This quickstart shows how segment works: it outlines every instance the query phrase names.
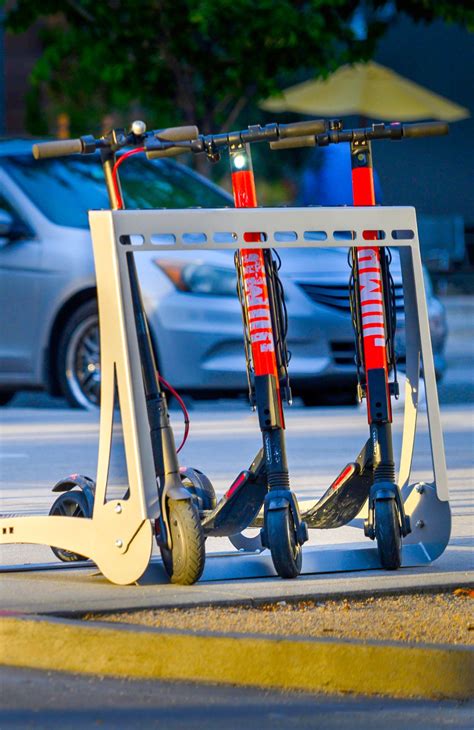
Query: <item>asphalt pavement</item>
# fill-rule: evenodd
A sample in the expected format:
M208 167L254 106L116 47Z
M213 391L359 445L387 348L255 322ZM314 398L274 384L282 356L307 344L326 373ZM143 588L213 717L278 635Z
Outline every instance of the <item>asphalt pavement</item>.
M459 730L472 730L473 702L411 700L370 697L354 697L281 691L248 687L234 687L178 682L101 678L99 682L96 677L13 668L0 668L0 685L2 689L2 727L43 730L83 730L90 727L99 727L103 730L126 730L137 727L172 730L240 730L244 726L249 730L304 730L318 728L329 730L378 730L382 726L387 730L398 730L402 727L429 730L452 728Z

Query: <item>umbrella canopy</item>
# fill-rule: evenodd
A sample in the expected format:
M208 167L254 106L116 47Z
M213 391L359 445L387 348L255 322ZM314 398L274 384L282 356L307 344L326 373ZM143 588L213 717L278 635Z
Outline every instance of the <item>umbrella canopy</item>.
M283 91L282 95L270 98L261 103L260 107L267 111L289 111L327 117L336 116L359 115L374 119L404 121L426 119L437 119L445 121L456 121L471 116L468 110L438 95L403 77L391 70L374 62L343 66L324 80L308 81L293 86Z

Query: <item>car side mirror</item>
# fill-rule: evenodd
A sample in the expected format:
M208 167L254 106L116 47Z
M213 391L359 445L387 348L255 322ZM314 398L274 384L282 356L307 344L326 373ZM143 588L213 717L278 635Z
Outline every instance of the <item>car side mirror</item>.
M32 235L30 229L21 221L17 219L9 212L3 209L0 209L0 243L6 244L10 242L26 238Z

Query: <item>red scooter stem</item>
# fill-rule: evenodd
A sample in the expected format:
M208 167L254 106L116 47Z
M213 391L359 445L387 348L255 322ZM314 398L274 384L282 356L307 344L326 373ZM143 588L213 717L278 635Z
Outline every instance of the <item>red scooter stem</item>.
M387 411L388 421L392 422L392 417L388 377L387 344L387 335L383 294L382 273L379 247L369 246L356 248L357 268L357 285L359 287L365 379L369 424L373 420L370 402L369 373L374 370L383 370L385 378ZM351 154L353 201L355 206L375 206L374 184L370 141L360 143L352 143ZM377 240L377 231L367 231L364 237L368 240Z
M256 376L272 376L275 380L275 387L282 424L284 424L275 348L274 337L265 268L264 250L248 248L240 250L240 256L244 288L244 302L248 323L252 357L254 371ZM257 206L256 189L249 146L230 147L231 176L235 208L248 208ZM261 240L261 234L257 232L247 232L244 237L249 243Z

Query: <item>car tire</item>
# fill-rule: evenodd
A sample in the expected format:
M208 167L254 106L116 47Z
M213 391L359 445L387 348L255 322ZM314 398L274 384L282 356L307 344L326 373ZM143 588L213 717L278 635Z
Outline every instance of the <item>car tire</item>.
M2 406L6 405L12 400L16 393L16 391L14 390L0 390L0 406Z
M57 359L57 370L59 383L63 394L71 406L92 410L100 406L100 351L98 313L96 300L91 300L78 307L67 322L61 334L58 346Z
M313 388L305 388L300 394L305 406L338 406L355 405L357 402L356 387L349 387L338 389L322 389L318 387Z

